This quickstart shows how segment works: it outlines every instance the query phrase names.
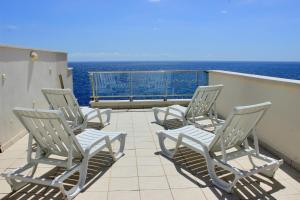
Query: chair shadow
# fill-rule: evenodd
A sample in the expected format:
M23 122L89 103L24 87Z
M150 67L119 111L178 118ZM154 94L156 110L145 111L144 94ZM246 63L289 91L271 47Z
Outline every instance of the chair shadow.
M153 122L151 123L155 123L161 126L166 130L170 130L180 128L185 126L181 120L174 118L173 119L169 119L165 120L164 124L158 124L157 122ZM209 123L211 124L204 123L202 123L206 121L204 120L192 125L194 125L195 127L211 132L213 132L215 129L213 125L213 124Z
M260 174L255 175L242 179L238 182L233 190L233 193L230 194L220 189L213 185L210 176L209 176L205 159L202 155L191 150L185 147L181 147L176 154L173 159L168 158L161 154L162 156L171 161L172 161L177 171L183 176L192 182L200 188L209 189L214 194L217 199L277 199L271 195L280 190L286 188L275 179L266 177ZM233 176L230 172L218 167L216 169L217 175L225 181L229 181L233 180ZM263 188L268 188L267 191ZM264 185L266 187L261 187Z
M63 199L63 196L59 189L53 187L47 186L31 183L29 183L17 191L8 194L1 200L25 200L32 199L30 200L42 199L49 200L47 199L55 200L59 200ZM110 155L106 152L100 152L89 160L88 172L84 188L81 192L85 191L107 172L108 169L112 166L114 162ZM64 172L64 168L60 167L55 167L49 171L41 176L42 178L52 179L58 176ZM79 177L79 173L75 173L67 179L64 183L65 188L68 189L77 184Z
M104 128L104 127L101 123L97 122L88 122L87 124L87 128L92 128L93 129L100 130Z
M184 126L182 122L183 121L181 121L178 119L167 119L166 121L165 119L164 126L163 124L164 129L168 130L169 129L175 129L180 128Z

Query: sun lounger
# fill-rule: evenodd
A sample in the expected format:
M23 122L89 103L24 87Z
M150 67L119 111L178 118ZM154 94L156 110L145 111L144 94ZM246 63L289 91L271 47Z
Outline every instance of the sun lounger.
M113 159L115 161L123 155L126 134L122 132L107 132L91 129L87 129L75 136L69 125L65 119L63 113L57 110L37 110L21 108L15 108L14 112L18 118L27 130L29 134L27 164L8 173L2 174L6 179L14 192L28 183L32 183L59 188L63 195L68 199L74 198L84 187L87 174L88 165L88 161L95 155L106 148ZM34 177L35 172L38 164L44 164L66 168L64 172L53 179L48 179L44 177ZM64 181L74 174L79 172L79 179L77 184L68 190L64 186ZM111 144L115 141L119 141L120 147L117 153L114 153ZM37 148L34 159L33 154L32 144L33 140L37 143ZM32 170L31 174L25 174L28 170ZM55 157L49 158L54 155Z
M57 110L61 110L69 123L73 129L85 129L88 122L95 118L99 119L101 126L107 126L110 122L111 109L101 109L86 107L80 107L71 89L50 89L46 88L41 90L50 106L51 109ZM106 115L106 119L107 120L103 121L102 115Z
M272 103L268 102L260 104L240 107L235 107L223 126L217 128L215 133L208 132L191 125L180 128L179 129L158 131L157 134L159 139L159 143L163 154L168 157L173 158L179 147L182 145L191 149L204 156L206 160L209 174L211 176L213 184L230 193L239 179L258 173L261 173L267 176L272 177L283 161L274 159L261 154L259 150L258 140L254 130L256 126ZM229 161L237 159L243 156L247 156L254 167L249 170L238 169L230 164ZM234 180L231 182L227 182L218 177L215 170L216 167L220 167L230 172L234 175ZM167 149L163 141L167 138L177 143L174 151ZM254 141L254 149L248 145L248 137L252 134ZM254 163L252 159L254 157L266 163L259 166ZM228 150L233 150L235 151L228 152Z
M168 116L170 115L181 120L185 126L189 123L195 124L199 120L210 119L213 125L217 124L222 121L218 119L217 114L214 108L216 100L220 93L224 85L213 85L211 86L199 86L196 90L188 107L184 107L179 105L174 105L167 107L156 107L152 108L157 123L164 125L165 121L166 121ZM160 120L158 115L161 113L164 114L164 119Z

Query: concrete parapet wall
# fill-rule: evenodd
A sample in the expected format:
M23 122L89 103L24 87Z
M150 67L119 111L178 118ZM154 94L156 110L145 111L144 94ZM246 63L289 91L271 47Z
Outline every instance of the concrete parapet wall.
M72 70L67 68L67 54L62 52L56 52L44 50L33 49L5 46L0 46L0 129L0 147L2 151L24 134L24 129L14 115L13 116L12 109L17 106L33 108L49 108L41 92L41 88L47 87L60 88L59 74L61 73L65 87L72 88ZM32 49L39 55L37 60L33 61L30 56Z
M257 133L260 140L264 146L279 156L285 159L286 162L299 169L300 169L300 118L300 81L262 76L221 71L209 71L209 85L218 84L224 84L224 88L217 101L217 112L224 117L227 116L234 106L254 104L268 101L272 101L272 106L258 126Z

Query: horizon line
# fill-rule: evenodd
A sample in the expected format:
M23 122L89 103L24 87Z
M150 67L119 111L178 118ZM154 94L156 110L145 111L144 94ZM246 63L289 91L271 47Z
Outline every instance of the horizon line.
M66 62L266 62L289 63L300 63L300 59L299 61L283 60L279 61L273 60L274 61L270 60L100 60L102 61L96 60L70 60Z

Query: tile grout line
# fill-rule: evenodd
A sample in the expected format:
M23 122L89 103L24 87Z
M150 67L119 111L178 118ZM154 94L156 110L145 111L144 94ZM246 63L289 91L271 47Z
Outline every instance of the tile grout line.
M140 187L139 174L137 162L138 162L137 159L136 151L135 138L135 133L132 133L134 134L134 143L135 157L135 161L137 173L138 190L139 195L139 199L141 200L141 194L140 190L141 192ZM135 132L134 130L135 130L134 128L133 117L131 113L131 122L133 130Z
M175 199L172 191L171 188L169 181L167 177L167 175L164 167L163 166L161 159L161 157L162 156L158 155L160 163L161 168L162 167L164 174L165 177L169 188L168 190L170 191L172 199L174 200ZM150 121L147 115L148 122L147 124L148 128L152 131L150 124L152 122L149 122ZM154 136L155 135L151 134L153 141L156 141L154 140ZM156 144L155 142L156 150L158 150L158 146Z

